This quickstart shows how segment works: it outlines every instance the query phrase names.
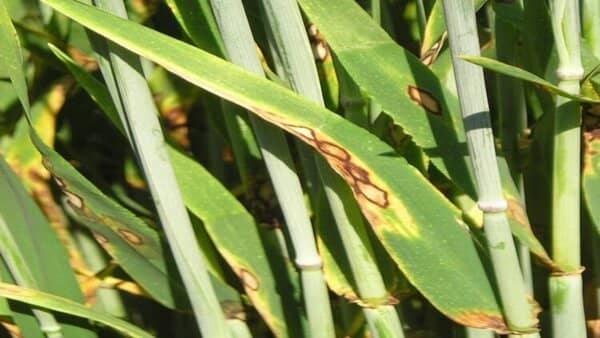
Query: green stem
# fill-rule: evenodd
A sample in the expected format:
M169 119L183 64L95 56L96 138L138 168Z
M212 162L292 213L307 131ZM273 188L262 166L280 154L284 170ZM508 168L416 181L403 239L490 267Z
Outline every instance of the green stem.
M401 323L393 306L387 304L388 296L381 274L374 259L373 251L369 244L366 228L357 204L349 188L344 182L327 164L323 158L315 157L316 165L331 209L357 286L359 296L367 303L378 304L363 309L372 333L375 337L404 337ZM263 0L262 2L273 40L276 45L285 76L295 91L322 106L325 106L320 84L318 74L299 10L296 3L290 0Z
M262 121L253 114L250 119L259 143L263 156L286 222L295 253L295 261L300 270L305 304L307 311L311 337L333 337L334 333L328 295L322 272L322 261L317 251L311 224L304 200L299 178L296 174L293 161L283 131ZM264 72L258 56L248 21L241 1L211 0L213 11L223 38L228 59L254 73L264 76Z
M521 81L497 73L497 107L500 118L500 131L503 153L509 166L512 178L521 192L521 199L525 200L523 185L523 175L521 169L521 160L520 139L523 132L527 127L527 114L524 89ZM510 64L518 64L518 49L515 48L514 43L519 37L520 33L515 27L504 20L495 16L494 34L496 41L496 52L498 60ZM519 255L520 265L527 288L528 293L533 294L533 281L531 273L531 260L529 249L522 243L517 244ZM523 4L519 1L512 4L514 11L523 11Z
M107 42L107 58L110 68L104 70L103 74L113 73L107 82L112 81L113 97L133 148L145 175L165 233L184 284L187 290L196 319L204 336L211 337L226 337L230 336L221 308L210 280L205 263L205 258L200 250L186 209L183 203L177 182L165 148L164 139L158 119L158 112L143 74L142 67L139 57L109 42ZM96 0L97 6L122 17L127 16L123 1Z
M526 291L506 213L507 203L503 195L496 159L494 140L490 120L483 70L460 59L460 55L480 55L480 49L475 18L475 11L472 0L443 0L444 12L448 30L458 94L465 127L468 146L475 174L478 196L478 205L484 214L484 228L504 315L509 329L521 332L535 330L537 322L532 307L527 298Z
M562 337L585 338L586 334L582 292L580 248L580 206L581 110L578 103L559 96L556 100L557 109L555 113L552 170L552 197L551 218L553 259L564 272L550 277L549 283L553 337ZM571 93L579 94L580 90L579 82L584 74L580 53L579 0L554 0L550 2L553 33L559 59L559 64L556 72L559 80L559 87Z

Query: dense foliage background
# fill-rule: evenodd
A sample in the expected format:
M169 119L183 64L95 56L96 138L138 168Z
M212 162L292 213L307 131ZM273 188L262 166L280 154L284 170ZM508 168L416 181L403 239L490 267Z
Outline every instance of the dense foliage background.
M0 0L0 297L1 334L8 337L433 337L600 337L600 181L599 132L600 1L594 0L501 1L463 0L145 0Z

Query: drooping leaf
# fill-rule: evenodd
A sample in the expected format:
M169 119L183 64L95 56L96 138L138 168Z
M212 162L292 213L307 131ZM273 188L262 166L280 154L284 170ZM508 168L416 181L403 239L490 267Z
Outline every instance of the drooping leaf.
M395 156L392 149L365 131L277 85L249 74L230 64L191 46L139 25L128 22L76 2L61 0L47 0L48 4L109 39L163 66L170 71L203 88L235 102L266 120L284 129L317 150L352 188L355 197L378 237L410 281L444 313L455 320L466 325L504 330L505 326L489 282L469 236L460 220L458 211L414 169L402 159ZM455 292L456 288L461 288L462 292ZM414 252L423 253L417 257Z
M0 158L0 215L5 223L9 234L18 245L17 249L24 260L36 286L40 290L64 297L78 303L83 303L84 299L71 267L66 253L60 242L44 216L35 203L27 193L25 189L3 158ZM61 323L63 333L68 336L87 337L94 337L95 335L85 327L85 323Z
M301 5L309 18L317 25L343 67L362 90L380 104L384 112L388 113L395 123L402 127L403 132L411 137L415 144L422 148L435 166L473 199L475 199L474 185L465 142L465 134L457 99L440 81L433 73L411 54L399 46L354 3L348 0L329 2L314 0L300 0ZM543 261L548 261L548 255L528 227L518 227L527 219L515 220L516 213L508 213L515 234L525 243L531 244L532 252L539 254ZM509 176L505 176L502 183L505 191L516 191L514 183ZM513 199L513 207L523 209L520 199ZM505 159L498 157L499 167L506 166Z
M129 211L107 197L57 153L46 145L39 137L35 131L31 129L31 137L34 144L42 155L44 165L52 174L56 182L65 195L73 215L82 224L90 228L96 239L104 248L122 267L134 279L151 295L159 302L168 307L173 308L185 300L178 298L185 294L183 288L178 281L169 276L164 257L163 248L158 233L152 229Z
M332 2L313 0L300 0L300 5L310 20L316 24L342 66L359 87L370 97L381 105L383 111L412 138L416 145L422 148L436 166L471 196L475 195L474 183L471 177L461 117L456 114L458 106L457 98L445 90L431 71L409 52L396 44L360 7L350 0L343 0Z
M485 68L499 73L529 82L544 90L554 94L566 97L578 102L593 103L600 104L600 100L593 98L573 94L566 91L534 74L527 71L521 68L506 64L490 58L474 56L462 56L462 59Z
M3 297L36 306L92 320L110 327L130 337L140 338L153 337L152 335L135 326L124 321L101 312L90 309L71 300L51 294L35 290L4 283L0 283L0 296Z
M189 211L202 220L207 231L220 253L240 278L247 293L254 305L274 332L279 336L291 335L300 323L293 323L293 318L299 318L298 314L289 315L286 323L286 312L290 313L295 312L293 301L292 292L279 292L279 288L286 288L287 281L282 281L284 274L276 271L285 267L285 263L282 258L272 254L268 261L268 254L263 246L253 218L239 202L213 177L200 165L171 146L167 146L169 154L181 191L184 202ZM106 88L88 73L54 46L52 50L62 61L90 95L106 113L110 120L119 128L121 124Z
M421 44L421 56L424 57L436 49L441 47L444 42L444 34L446 31L442 2L441 0L436 0L429 15ZM486 0L473 0L476 10L481 8L486 2Z

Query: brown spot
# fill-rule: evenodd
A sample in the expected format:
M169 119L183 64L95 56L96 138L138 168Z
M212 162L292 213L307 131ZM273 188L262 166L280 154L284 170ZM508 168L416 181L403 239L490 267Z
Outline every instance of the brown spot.
M68 204L77 210L81 210L84 208L84 204L83 199L79 196L69 191L64 189L63 192L66 195Z
M240 278L245 287L253 291L254 291L258 290L259 286L259 282L255 276L247 270L245 269L241 269L239 275Z
M231 148L227 147L224 147L221 152L222 156L221 156L223 161L227 163L233 163L234 161L234 156Z
M530 229L530 227L527 215L520 202L512 198L508 197L506 200L508 205L507 210L508 215L515 220L516 220L519 225L525 228Z
M348 163L348 164L345 168L354 179L358 181L365 182L369 182L369 173L364 169L360 167L359 167L352 163Z
M312 49L315 60L322 62L328 58L330 54L328 45L323 41L317 41L316 43L312 44Z
M510 331L506 324L501 316L492 315L479 311L472 311L466 312L466 311L452 317L455 321L465 326L468 326L476 328L484 328L491 329L501 334L506 334L510 332Z
M600 129L594 129L583 133L584 137L583 146L583 161L582 166L584 175L589 175L595 173L594 163L594 159L596 158L598 153L595 149L599 139L600 139Z
M312 129L305 127L292 125L288 124L284 124L284 125L288 131L299 137L312 144L316 139L315 133Z
M306 140L320 152L328 160L330 164L346 181L350 185L357 196L363 196L365 199L381 208L385 208L389 206L387 192L372 183L369 177L368 171L352 162L352 157L350 153L342 147L332 142L320 140L313 129L297 126L287 124L283 124L287 130Z
M421 56L421 60L424 65L426 66L430 66L436 60L440 50L441 44L441 39L440 39L432 45L432 47L428 50Z
M143 239L138 235L128 229L120 228L116 230L121 236L124 239L128 242L135 245L140 245L144 243Z
M53 176L53 178L55 182L59 188L64 189L66 186L63 179L56 176Z
M223 300L220 304L226 319L236 319L244 321L246 320L246 314L243 307L241 303L237 301L227 300Z
M315 38L320 34L318 33L320 33L317 27L314 23L309 23L307 30L310 39Z
M435 115L442 115L442 109L438 101L434 98L432 94L425 90L409 85L407 89L407 93L411 99L422 107L429 112Z
M422 63L426 66L430 66L435 60L435 54L427 52L421 59Z
M344 162L349 161L350 157L349 153L341 147L333 143L325 141L317 141L317 147L319 151L324 155L333 157L338 160Z
M99 244L103 245L109 242L107 238L103 235L97 232L94 232L92 233L94 237Z
M378 187L371 183L367 183L360 181L356 181L355 186L354 186L357 191L368 200L381 208L386 208L389 206L389 202L387 192Z

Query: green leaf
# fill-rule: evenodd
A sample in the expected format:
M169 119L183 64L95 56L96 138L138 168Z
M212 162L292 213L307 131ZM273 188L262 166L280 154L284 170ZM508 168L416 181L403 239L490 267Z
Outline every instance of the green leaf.
M29 100L25 74L23 68L23 57L19 40L17 36L17 33L13 25L4 1L0 2L0 41L3 41L0 45L0 64L6 69L8 74L20 100L26 112L29 111Z
M432 53L441 48L444 42L444 35L446 31L442 2L441 0L436 0L429 15L423 36L421 47L421 56L425 57L428 53ZM486 2L486 0L473 0L476 10L481 8Z
M115 17L76 2L63 0L48 0L48 4L109 39L163 66L170 71L203 88L238 104L295 136L317 150L353 189L354 195L378 237L411 282L441 311L458 322L475 327L490 327L501 330L506 329L497 302L470 237L460 219L459 212L435 188L404 160L395 156L392 149L362 129L275 84L252 75L224 61L186 44L144 27Z
M167 148L187 209L204 222L204 226L220 253L240 278L250 299L274 332L279 336L290 334L298 327L299 323L286 322L286 312L294 312L294 300L291 292L281 292L280 288L285 288L289 281L282 281L284 275L278 272L285 264L282 258L273 255L267 260L267 253L261 242L256 225L252 217L233 195L200 165L168 144ZM116 126L121 126L120 121L107 89L97 80L55 47L51 46L52 50L68 68L82 86L98 104ZM280 268L270 267L269 260ZM298 313L287 317L299 318ZM202 185L194 184L202 181ZM256 284L259 288L253 289Z
M351 1L343 0L332 2L313 0L300 0L301 5L312 22L316 24L344 68L362 90L380 104L382 108L412 139L431 159L434 165L472 198L475 198L474 185L465 145L465 134L456 97L450 93L434 74L411 54L399 46L379 27L373 23L365 12ZM548 261L548 256L529 228L517 225L527 221L526 217L520 220L514 219L516 212L509 215L516 236L524 242L530 244L533 252L541 257L543 261ZM516 191L515 184L507 175L502 182L506 191ZM504 158L499 158L500 166L506 166ZM523 205L516 203L512 207L523 209ZM450 61L448 56L448 69L450 69Z
M252 217L236 199L216 180L202 167L189 158L173 148L168 148L171 161L175 170L178 182L186 205L190 211L203 220L206 229L218 250L240 279L246 292L264 319L278 336L288 335L298 331L300 323L286 322L285 312L294 310L294 301L291 295L291 290L282 291L289 288L279 275L278 270L271 267L267 258L268 254L263 245L256 225ZM276 262L282 270L284 265L283 260L274 255L270 259ZM297 313L293 318L299 318Z
M484 57L472 56L462 56L461 58L467 61L493 71L502 74L529 82L540 88L553 94L569 98L575 101L589 103L600 103L600 100L579 95L575 95L563 90L549 82L536 75L518 67L503 63L496 60Z
M310 20L315 23L342 66L359 87L370 97L381 105L382 110L390 116L397 125L401 126L404 132L411 136L416 145L423 149L433 162L442 172L471 196L475 197L475 190L470 168L461 117L458 113L458 102L455 96L445 90L431 71L409 52L396 44L380 27L373 23L367 13L351 0L328 1L310 0L300 0L299 3Z
M31 133L32 141L43 157L44 166L51 172L56 182L66 196L66 201L72 216L92 231L96 239L104 248L122 267L135 280L152 296L163 305L173 308L184 303L178 303L185 292L178 281L169 276L164 256L163 247L159 234L126 209L106 196L84 177L73 168L70 164L41 140L32 128Z
M220 57L225 56L224 48L215 19L208 1L198 0L167 0L166 2L172 11L175 17L184 30L198 47Z
M68 256L53 230L36 204L27 193L24 188L3 158L0 158L0 216L6 224L9 234L17 244L17 248L33 278L36 288L71 300L83 304L84 299L69 263ZM92 332L85 328L85 323L61 323L62 330L66 336L89 337L95 336Z
M119 319L91 309L65 298L51 294L31 289L4 283L0 283L0 297L4 297L13 300L26 303L34 306L52 310L92 320L106 325L130 337L140 338L153 337L152 335L131 324Z
M599 129L593 129L585 132L584 135L583 162L582 181L583 199L586 205L598 235L600 235L600 208L597 207L600 202L600 134Z

